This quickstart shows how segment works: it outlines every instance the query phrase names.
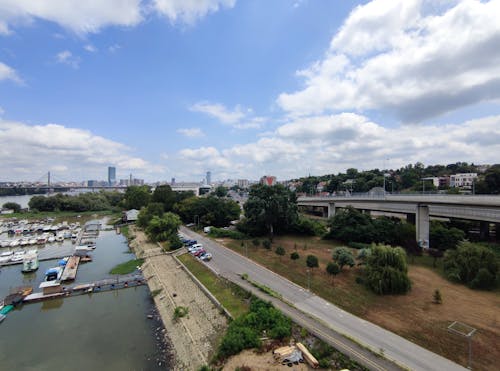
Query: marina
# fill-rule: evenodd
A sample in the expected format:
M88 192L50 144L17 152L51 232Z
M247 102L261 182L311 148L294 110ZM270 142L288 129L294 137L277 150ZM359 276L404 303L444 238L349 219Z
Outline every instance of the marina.
M7 369L27 369L35 367L39 370L51 370L63 363L71 364L73 370L101 369L105 365L107 370L140 369L156 370L165 368L165 347L153 336L161 325L155 320L148 317L155 310L150 299L150 294L141 275L112 276L108 273L115 265L135 258L130 252L126 241L122 235L117 235L114 230L87 233L84 241L83 225L74 242L69 237L60 242L30 247L26 246L24 250L38 249L39 269L22 274L23 260L0 265L0 298L6 298L14 291L9 299L17 304L4 305L0 312L0 328L2 332L0 339L0 364ZM76 269L68 270L70 278L74 273L74 279L67 281L45 281L45 272L57 266L62 258L73 256L78 249L83 254ZM29 355L22 349L27 331L31 333ZM0 252L12 252L21 249L20 245L13 248L0 248ZM56 339L57 347L47 347L47 339ZM19 287L32 288L32 292L16 292ZM127 336L116 336L123 328L127 328ZM19 238L2 234L0 240ZM85 349L92 352L93 357L88 357L87 353L78 350ZM66 266L71 264L69 257ZM108 349L104 353L99 349Z

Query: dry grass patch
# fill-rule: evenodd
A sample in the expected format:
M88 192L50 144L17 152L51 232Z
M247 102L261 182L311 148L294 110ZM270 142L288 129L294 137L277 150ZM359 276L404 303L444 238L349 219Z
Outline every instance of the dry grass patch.
M397 296L377 296L360 284L356 284L356 278L362 274L362 269L358 267L350 268L346 267L335 278L333 287L331 278L325 271L326 265L331 260L333 249L340 245L331 241L325 241L315 237L306 237L282 236L276 238L270 250L261 247L254 247L250 240L246 241L249 258L304 287L308 285L305 261L307 255L312 254L318 257L320 267L313 270L311 277L311 290L320 296L346 310L400 335L422 346L465 366L467 365L467 340L448 332L446 327L453 321L463 322L478 329L473 338L473 369L494 370L500 358L500 296L497 291L492 292L472 290L465 286L452 283L444 278L439 268L433 269L427 266L433 262L427 258L417 258L414 264L409 264L409 275L412 282L412 289L407 295ZM223 240L224 245L244 255L246 252L240 241ZM439 289L443 298L443 304L433 304L433 294L435 289ZM280 245L286 249L286 255L280 259L273 250ZM295 261L290 260L290 254L296 250L300 255L300 259Z

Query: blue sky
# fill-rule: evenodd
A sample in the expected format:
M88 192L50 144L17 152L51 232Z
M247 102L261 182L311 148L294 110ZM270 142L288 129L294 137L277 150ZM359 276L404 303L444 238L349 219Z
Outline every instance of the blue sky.
M500 152L500 62L500 25L494 14L500 14L500 1L429 1L423 0L358 2L354 1L118 0L81 2L77 0L0 0L0 180L37 180L49 169L58 180L106 179L108 165L116 166L119 179L130 175L148 180L200 180L209 169L213 179L242 178L256 179L265 174L277 175L281 179L340 172L349 167L368 169L386 166L394 168L419 161L428 164L457 162L496 163Z

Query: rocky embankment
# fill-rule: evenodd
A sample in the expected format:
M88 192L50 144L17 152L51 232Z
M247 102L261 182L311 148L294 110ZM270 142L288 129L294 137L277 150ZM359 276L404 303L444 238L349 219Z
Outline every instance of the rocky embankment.
M154 300L160 316L166 329L168 340L172 346L175 359L175 370L195 370L200 366L208 363L215 350L214 345L217 338L223 334L227 325L227 321L220 311L182 269L171 255L162 253L158 245L147 241L146 235L141 231L131 227L131 235L135 236L130 242L130 246L137 256L145 259L142 269L144 276L147 280L151 292L155 293ZM187 316L175 319L174 312L176 307L183 307L188 309Z

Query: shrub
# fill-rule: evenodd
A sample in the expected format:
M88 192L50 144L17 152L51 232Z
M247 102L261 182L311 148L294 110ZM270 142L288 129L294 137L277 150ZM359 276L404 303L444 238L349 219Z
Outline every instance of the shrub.
M174 314L173 316L174 320L184 317L188 314L189 310L189 308L181 306L179 306L174 309Z
M256 247L260 246L260 240L256 238L252 240L252 244Z
M433 298L433 302L436 304L441 304L442 302L442 296L439 289L437 289L434 291Z
M319 267L319 263L318 258L314 255L308 255L306 259L306 263L307 267L312 268Z
M216 238L229 238L237 240L242 240L247 238L247 237L244 233L237 231L220 228L211 227L210 230L209 235Z
M348 248L344 247L338 247L334 249L333 255L333 259L336 261L342 271L343 266L348 265L352 268L355 264L354 258L352 253Z
M444 259L444 270L448 278L466 284L475 289L490 289L494 287L499 268L498 261L493 251L484 246L468 242L462 241L456 250L447 250Z
M409 291L411 287L411 283L408 277L407 272L406 255L403 249L398 247L394 248L389 246L377 245L371 248L372 254L368 257L365 271L366 277L366 282L369 288L379 295L392 294L403 294Z
M281 257L282 255L283 257L286 253L285 249L281 246L278 246L275 251L276 254Z
M300 255L296 252L292 252L290 255L291 260L298 260L300 257Z
M267 239L268 240L264 240L263 242L263 246L267 249L270 249L271 247L271 241Z
M349 247L357 249L363 249L370 248L371 245L366 243L356 242L349 242L348 245Z
M291 227L291 231L302 235L317 236L323 236L326 232L326 228L321 222L317 221L307 218L303 217L299 217L297 221L293 223Z

